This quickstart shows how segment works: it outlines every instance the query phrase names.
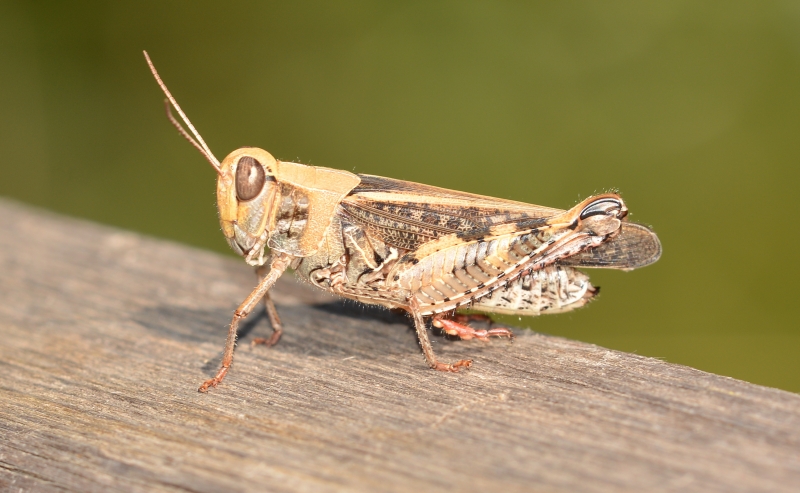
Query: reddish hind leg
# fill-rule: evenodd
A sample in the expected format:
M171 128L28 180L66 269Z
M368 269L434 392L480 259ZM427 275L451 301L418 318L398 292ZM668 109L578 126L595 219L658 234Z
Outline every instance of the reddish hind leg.
M507 337L512 340L515 336L509 329L500 327L487 330L476 330L466 325L459 323L465 318L469 319L470 315L458 315L451 317L460 321L458 322L449 318L445 318L445 314L438 314L433 317L432 325L443 330L447 334L459 337L464 340L477 339L483 341L488 341L490 337Z

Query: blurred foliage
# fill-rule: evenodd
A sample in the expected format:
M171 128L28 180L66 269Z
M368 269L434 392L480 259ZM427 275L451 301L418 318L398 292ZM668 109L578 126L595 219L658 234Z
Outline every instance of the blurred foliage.
M53 210L229 253L216 221L213 172L198 153L176 134L163 115L162 96L145 66L141 51L147 48L168 85L219 158L244 144L265 148L281 159L394 177L566 209L590 194L618 187L637 221L653 225L665 247L660 263L633 273L594 271L592 277L604 293L592 306L569 314L516 321L535 330L656 357L762 384L800 392L800 311L788 284L798 277L798 256L790 253L799 236L786 212L794 210L800 151L800 7L797 2L610 1L598 2L302 2L120 1L0 2L0 194Z

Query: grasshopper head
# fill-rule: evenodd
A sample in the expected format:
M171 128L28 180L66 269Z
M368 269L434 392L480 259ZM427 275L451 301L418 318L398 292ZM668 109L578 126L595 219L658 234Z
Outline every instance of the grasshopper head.
M168 118L182 136L201 152L218 174L217 200L221 226L227 240L232 249L247 258L248 262L255 261L253 257L258 254L261 258L268 233L267 228L271 205L278 189L275 178L276 161L274 157L264 150L250 147L241 148L231 153L220 163L178 104L160 77L147 53L143 53L155 79L167 98L165 105ZM188 133L172 114L170 105L175 109L188 129Z
M221 227L228 243L235 252L244 256L249 256L254 248L262 249L267 238L269 221L279 189L275 176L277 162L271 154L261 149L252 147L244 147L231 152L221 163L217 186L217 202Z
M360 177L349 172L288 162L279 162L269 153L259 148L245 147L232 152L220 163L216 158L169 91L145 51L145 58L155 79L166 96L165 106L168 118L182 136L201 152L218 174L217 199L221 227L229 245L251 265L262 265L265 247L297 257L304 257L314 254L323 242L326 230L333 220L335 210L342 198L360 183ZM170 105L178 113L188 129L184 129L171 112ZM284 206L282 220L276 222L279 206Z

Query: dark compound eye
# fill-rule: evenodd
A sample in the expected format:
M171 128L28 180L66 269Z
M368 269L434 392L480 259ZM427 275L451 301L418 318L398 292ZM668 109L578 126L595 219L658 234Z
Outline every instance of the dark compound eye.
M239 200L246 201L255 198L261 191L264 186L266 179L265 172L261 164L255 159L249 156L245 156L239 159L236 174L236 190Z

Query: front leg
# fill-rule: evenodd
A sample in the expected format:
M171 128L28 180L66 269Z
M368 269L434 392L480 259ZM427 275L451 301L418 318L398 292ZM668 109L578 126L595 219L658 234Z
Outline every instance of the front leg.
M279 341L283 331L281 321L276 308L272 300L269 292L266 292L263 297L266 312L273 330L272 335L268 338L254 338L251 344L254 345L263 345L270 347L274 345ZM265 276L266 266L260 266L256 268L256 273L260 281Z
M257 286L235 311L230 325L225 347L221 366L215 377L204 382L198 390L206 393L209 387L216 387L225 377L232 363L234 349L236 341L239 322L247 316L283 273L294 258L286 254L277 252L272 254L269 260L270 270L263 278Z
M251 345L264 345L268 347L274 346L280 339L283 333L282 324L276 308L273 301L271 299L269 292L264 294L264 303L266 312L273 330L272 335L268 338L254 338L251 343Z
M432 348L427 332L427 328L423 318L419 311L415 300L412 298L409 310L414 320L416 332L426 360L430 367L438 371L453 372L458 372L462 368L468 368L472 365L472 360L460 360L454 363L442 363L437 360Z

